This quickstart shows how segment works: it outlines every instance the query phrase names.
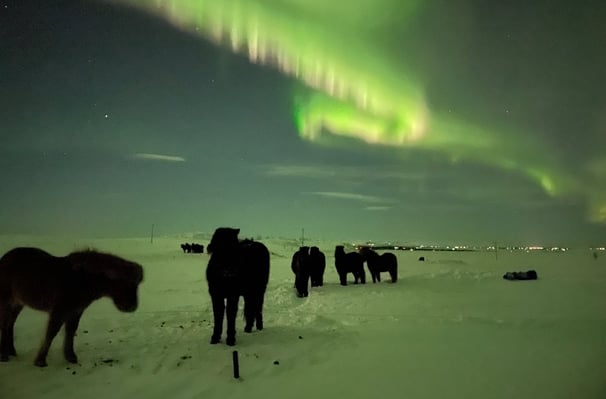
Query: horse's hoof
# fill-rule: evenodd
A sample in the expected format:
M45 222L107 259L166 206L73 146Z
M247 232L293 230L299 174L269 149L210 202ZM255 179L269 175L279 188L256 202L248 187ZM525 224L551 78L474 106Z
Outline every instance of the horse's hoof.
M8 362L9 358L9 356L4 354L3 354L1 355L0 356L0 362Z
M246 333L252 333L252 326L245 326L244 331Z
M34 363L35 366L40 367L47 367L48 365L45 359L36 359Z
M226 345L231 346L235 346L236 342L236 341L235 337L228 337L226 340Z
M69 363L76 364L78 363L78 359L76 355L74 354L66 354L64 357Z
M220 343L220 337L212 336L210 342L210 344L216 344Z

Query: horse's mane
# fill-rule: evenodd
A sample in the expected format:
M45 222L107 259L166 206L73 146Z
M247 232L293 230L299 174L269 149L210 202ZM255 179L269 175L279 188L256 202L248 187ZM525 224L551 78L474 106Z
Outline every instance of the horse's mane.
M374 259L380 256L379 255L376 251L368 247L361 247L358 252L364 259Z
M74 270L78 270L95 275L101 275L113 280L126 281L140 283L143 278L143 268L138 264L108 253L100 252L94 249L89 248L70 253L66 258L71 263Z

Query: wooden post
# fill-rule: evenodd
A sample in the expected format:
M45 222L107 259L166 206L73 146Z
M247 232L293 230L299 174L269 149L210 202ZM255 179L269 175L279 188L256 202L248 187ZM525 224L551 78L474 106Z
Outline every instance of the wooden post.
M232 355L233 371L234 378L238 379L240 376L239 372L239 368L238 351L233 351Z
M152 224L151 229L151 234L150 243L153 243L154 233L154 224Z

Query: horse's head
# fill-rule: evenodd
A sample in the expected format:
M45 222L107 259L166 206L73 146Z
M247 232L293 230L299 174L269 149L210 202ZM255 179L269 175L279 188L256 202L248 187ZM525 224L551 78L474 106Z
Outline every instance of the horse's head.
M112 277L113 286L111 290L111 297L115 305L120 311L127 312L132 312L136 310L138 306L138 287L143 279L143 268L138 263L122 260L123 261L122 265L123 273L114 273Z
M220 227L216 229L212 237L210 242L207 247L207 252L211 254L214 253L232 249L238 246L238 235L241 229L237 228Z
M111 254L103 253L92 250L87 250L73 253L68 256L68 260L72 261L73 269L88 274L95 283L107 296L111 297L115 305L120 311L129 312L135 311L138 306L138 287L143 279L143 267L137 263L132 262Z
M343 245L337 245L335 248L335 256L337 256L341 255L345 253Z

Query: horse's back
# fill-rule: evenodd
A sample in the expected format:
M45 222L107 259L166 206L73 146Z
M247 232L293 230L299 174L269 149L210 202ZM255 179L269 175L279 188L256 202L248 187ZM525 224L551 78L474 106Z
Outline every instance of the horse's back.
M266 286L269 280L270 260L270 254L268 248L261 242L249 240L245 240L240 243L240 247L245 274L251 277L260 285Z
M7 252L0 260L0 281L10 280L16 278L28 276L32 274L42 275L49 274L53 274L56 267L58 258L38 248L22 247L18 247Z
M39 310L49 310L56 299L65 289L72 276L70 267L64 258L56 257L38 248L19 247L8 251L0 260L0 300L7 300L29 306Z
M381 255L381 260L384 265L391 266L397 266L397 258L393 253L389 253L389 252Z
M363 260L362 255L356 252L348 252L350 253L346 253L346 261L348 265L359 267L363 265Z

